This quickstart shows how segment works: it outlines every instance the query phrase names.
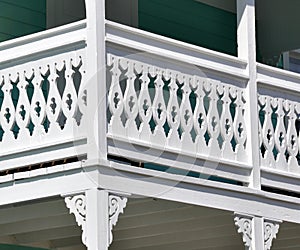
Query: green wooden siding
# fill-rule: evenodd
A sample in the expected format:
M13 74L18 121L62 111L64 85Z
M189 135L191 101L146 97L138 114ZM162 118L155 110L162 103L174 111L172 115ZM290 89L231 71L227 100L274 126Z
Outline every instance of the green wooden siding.
M226 11L192 0L139 0L139 28L155 33L190 43L214 50L226 53L232 55L237 55L236 22L236 14Z
M0 42L18 37L45 30L46 26L46 0L0 0Z

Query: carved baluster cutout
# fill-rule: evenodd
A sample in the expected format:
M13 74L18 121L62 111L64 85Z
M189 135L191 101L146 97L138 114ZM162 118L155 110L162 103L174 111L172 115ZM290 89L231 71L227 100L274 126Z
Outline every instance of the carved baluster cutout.
M195 107L193 119L194 123L194 128L196 133L196 137L195 141L196 145L196 150L197 154L203 155L207 155L209 151L208 150L205 139L205 134L207 131L207 119L206 112L204 106L204 98L205 94L204 89L203 91L205 81L207 81L206 79L195 76L194 78L193 85L194 83L193 88L197 90L195 90L196 100L196 105Z
M137 116L138 112L137 94L136 93L135 88L135 84L136 76L134 66L135 68L135 63L132 61L124 60L120 60L121 66L124 70L127 69L126 76L127 78L126 83L126 87L124 95L124 109L127 120L125 125L126 135L127 138L138 139L138 130L137 125L135 120Z
M230 92L233 92L231 87L227 86L223 86L223 95L222 99L223 107L221 117L221 134L223 141L222 150L222 154L223 158L231 159L235 158L233 150L231 143L231 141L233 137L233 122L232 117L230 111L231 98L229 97L231 96Z
M9 149L12 141L16 140L15 139L12 129L15 121L15 109L12 98L12 90L13 86L11 83L9 74L5 74L1 80L5 83L2 87L2 91L4 92L4 96L0 113L2 130L3 129L4 130L4 134L2 140L5 145L6 145L5 149Z
M75 109L73 114L73 118L75 122L76 133L78 136L82 134L85 134L86 128L86 120L84 116L87 112L87 88L86 84L89 82L86 78L86 71L85 67L86 67L85 61L86 63L85 53L76 52L74 58L72 58L71 64L72 72L71 74L72 82L75 88L77 96L75 105Z
M31 111L30 111L32 123L34 124L33 137L32 142L38 143L39 142L43 140L46 132L44 127L43 124L45 117L45 98L41 88L44 79L43 76L44 74L44 77L49 69L47 65L42 69L41 67L37 66L33 69L34 73L34 80L33 78L34 92L32 97L31 106Z
M150 141L151 131L149 124L150 121L152 116L152 106L151 99L149 93L149 83L150 81L148 75L149 69L147 65L144 64L140 66L142 76L140 77L141 83L141 88L138 100L139 116L141 123L139 130L140 138L143 141Z
M163 73L161 69L156 69L155 91L155 95L152 108L153 118L156 125L151 141L155 144L164 147L164 146L166 142L166 137L163 126L166 120L166 108L165 101L163 95L163 89L164 83L162 77Z
M296 114L297 120L296 124L296 128L298 135L298 162L299 164L300 150L300 103L297 103L295 107Z
M181 142L178 134L178 130L180 123L180 113L177 94L178 86L176 82L176 79L178 72L167 71L166 76L167 79L168 77L170 82L168 86L170 95L167 107L167 116L168 124L170 128L170 130L168 134L168 146L174 148L178 148Z
M18 124L20 130L18 135L19 143L29 146L27 140L30 135L30 133L28 129L27 128L29 124L30 118L30 104L27 93L28 81L27 83L25 75L26 73L26 69L25 71L19 73L19 89L20 91L19 96L19 100L16 109L16 118L17 126Z
M111 78L111 83L109 91L108 98L109 109L111 113L111 119L108 130L111 134L124 136L125 134L125 130L123 125L121 121L121 115L123 111L124 106L123 99L123 95L119 83L121 72L119 68L119 59L116 57L112 55L108 55L108 64L112 66L111 70L110 71L112 75Z
M273 150L275 144L274 135L274 131L271 118L272 112L272 108L271 104L272 100L270 97L265 96L264 99L264 106L265 104L264 111L265 113L264 118L264 122L262 130L262 134L263 144L265 148L265 153L263 159L263 166L272 167L274 167L274 163L275 163L274 159Z
M47 117L50 123L49 129L48 133L52 135L53 135L53 137L57 136L61 133L61 129L58 122L59 117L61 110L61 97L57 88L57 78L58 78L56 66L53 62L49 67L49 74L48 78L49 84L49 92L47 101L46 110ZM51 135L50 138L52 137Z
M219 86L219 82L214 80L208 80L210 81L205 84L207 85L206 90L209 90L209 107L207 115L208 125L208 131L210 138L208 145L210 153L210 155L216 156L216 157L220 156L221 150L220 152L220 148L218 140L218 136L220 135L220 122L219 115L217 107L217 102L219 98L218 96L217 89Z
M261 119L260 116L260 111L264 104L264 98L262 98L259 94L258 96L258 131L259 143L259 147L261 148L263 143L262 128L262 124L260 120ZM260 148L259 152L260 160L260 165L264 165L262 164L263 162L263 154Z
M276 115L277 119L277 123L275 131L275 142L276 148L278 152L277 157L275 164L277 169L285 170L288 171L286 158L285 154L287 147L286 130L284 124L284 118L285 114L284 109L284 102L282 99L276 98L277 106Z
M70 55L66 57L64 62L65 66L65 72L66 86L62 99L62 109L66 117L67 117L67 121L65 127L66 132L70 132L70 136L75 135L73 130L76 128L76 122L73 118L74 114L76 110L77 102L77 95L72 76L73 74L72 66L73 58L77 58L72 54L68 54Z
M192 140L191 134L190 134L193 127L193 114L191 106L189 97L191 92L191 87L193 79L193 77L187 75L183 75L182 80L183 80L182 95L182 99L180 107L180 125L183 131L182 130L181 143L181 149L190 153L195 154L196 152L196 147ZM177 75L177 80L181 83L181 79L180 75Z
M299 148L298 144L298 140L296 128L295 124L297 117L295 112L295 108L296 104L292 102L288 103L289 108L289 112L287 117L288 119L287 140L287 150L289 155L288 162L288 168L290 172L294 172L298 173L300 172L300 168L298 164L297 158Z
M235 99L236 110L233 127L234 127L234 136L236 143L237 143L235 153L236 151L236 159L239 161L243 161L243 162L247 161L247 156L245 146L247 138L247 133L244 115L245 110L244 109L244 104L243 91L238 89L236 91L236 101Z

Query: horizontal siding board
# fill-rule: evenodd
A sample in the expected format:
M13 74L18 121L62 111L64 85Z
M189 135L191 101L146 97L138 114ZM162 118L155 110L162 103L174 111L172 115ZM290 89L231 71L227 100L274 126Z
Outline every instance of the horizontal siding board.
M235 17L235 14L230 12L219 9L216 8L206 4L199 2L195 0L153 0L149 1L145 0L139 0L144 2L141 3L144 4L151 3L156 5L159 4L159 6L165 6L169 8L170 9L176 9L182 11L183 13L187 13L190 15L198 15L202 17L210 20L214 20L219 22L220 20L225 18L226 19L230 18Z
M42 30L42 28L36 26L30 25L12 20L1 17L0 18L0 23L1 25L0 32L11 35L14 37L17 37L33 33L37 32Z
M235 55L236 52L232 45L236 42L235 41L224 38L212 33L206 33L199 30L194 29L190 29L186 26L182 24L175 24L175 26L173 22L163 22L163 30L158 30L154 28L147 26L140 26L140 28L151 32L172 38L190 43L196 45L212 49L218 51ZM161 19L154 18L156 17L147 16L143 17L143 22L152 23L152 25L162 25ZM219 45L222 44L222 46Z
M0 42L11 39L45 30L46 26L46 0L0 0Z
M0 41L4 41L7 40L15 38L14 37L14 36L0 32ZM1 99L1 95L0 97Z
M0 17L6 18L8 19L12 19L19 22L39 27L44 28L45 26L45 14L28 9L17 6L0 1Z
M20 7L24 7L22 8L27 9L42 13L46 14L46 1L44 0L1 0L0 2L2 2L14 5Z
M219 9L218 9L202 3L191 0L139 0L139 27L145 30L180 40L204 47L233 55L237 55L236 28L236 14Z
M194 16L187 16L187 17L180 15L180 13L173 12L171 9L168 16L159 15L145 12L140 12L140 18L142 22L143 23L148 16L154 18L155 18L161 21L161 25L164 25L166 21L167 22L174 23L174 25L178 25L185 26L188 28L193 29L207 33L216 34L221 37L226 38L231 40L235 37L235 33L232 29L231 27L226 26L222 23L214 22L209 21L211 20L204 19L200 17Z

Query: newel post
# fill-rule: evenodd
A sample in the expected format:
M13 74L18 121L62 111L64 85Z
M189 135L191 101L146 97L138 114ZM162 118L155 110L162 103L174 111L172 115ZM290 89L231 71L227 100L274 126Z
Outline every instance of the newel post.
M247 68L246 70L249 77L249 80L246 86L245 96L247 105L246 112L246 124L249 124L248 128L247 145L247 153L249 157L249 161L253 167L252 176L251 175L250 186L257 189L261 189L260 176L259 149L258 113L257 88L257 79L256 56L256 42L255 11L255 0L237 0L237 33L238 53L238 57L246 61L247 63Z
M106 93L107 95L106 86L106 64L105 41L105 0L85 0L86 6L87 28L87 66L88 80L87 85L88 123L87 132L88 154L88 162L94 162L105 161L107 157L106 129L107 125L106 114Z

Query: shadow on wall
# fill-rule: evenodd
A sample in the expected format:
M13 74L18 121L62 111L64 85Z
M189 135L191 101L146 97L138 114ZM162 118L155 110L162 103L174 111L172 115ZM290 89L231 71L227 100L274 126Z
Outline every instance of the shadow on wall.
M0 0L0 42L23 36L66 24L86 18L85 17L85 0L9 0Z

